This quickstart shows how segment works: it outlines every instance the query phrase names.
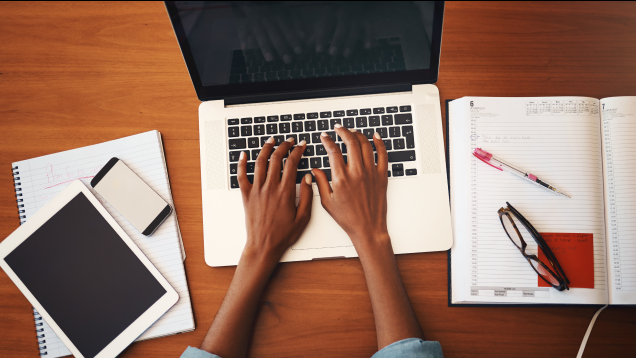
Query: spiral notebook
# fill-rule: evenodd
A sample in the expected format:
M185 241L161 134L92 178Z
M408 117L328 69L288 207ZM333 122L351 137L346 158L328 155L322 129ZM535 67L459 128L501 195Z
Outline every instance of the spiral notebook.
M94 145L22 161L12 164L19 215L21 224L74 180L80 179L90 188L89 182L92 178L110 158L117 157L123 161L142 179L165 200L174 207L160 133L155 130ZM186 258L175 211L151 237L143 236L94 191L90 189L118 223L134 241L179 294L180 299L168 312L138 338L137 341L155 338L194 330L195 325L183 262ZM41 355L60 357L72 354L34 308L37 340Z

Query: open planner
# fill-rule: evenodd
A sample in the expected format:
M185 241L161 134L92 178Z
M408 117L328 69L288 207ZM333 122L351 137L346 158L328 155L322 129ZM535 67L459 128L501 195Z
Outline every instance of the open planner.
M142 235L88 185L93 177L111 157L118 157L156 192L174 208L160 132L152 131L111 141L14 163L13 168L20 220L23 223L74 180L81 179L118 223L178 293L180 298L176 304L137 339L139 341L194 330L195 326L184 266L185 255L175 211L150 238ZM38 313L34 310L38 342L41 354L54 357L70 355L71 353ZM41 270L46 270L46 266L42 265Z
M465 97L448 103L447 120L447 137L454 244L449 254L449 304L636 304L636 180L636 97L619 97L599 99L583 97L499 98ZM560 292L550 287L541 287L536 273L506 235L496 211L507 203L514 206L541 233L591 234L590 265L590 288L572 287L568 290ZM568 194L570 198L553 193L512 174L493 169L472 155L475 148L480 148L543 179ZM529 254L537 254L537 243L529 236L524 236Z

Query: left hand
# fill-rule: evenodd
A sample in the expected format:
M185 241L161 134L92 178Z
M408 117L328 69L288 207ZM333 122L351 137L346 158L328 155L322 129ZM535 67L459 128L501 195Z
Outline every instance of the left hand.
M242 152L238 165L238 180L244 205L247 233L247 241L244 251L256 254L278 262L286 249L296 242L309 222L313 197L311 185L311 176L302 180L300 186L300 197L298 207L295 203L297 167L306 146L303 141L293 149L286 161L282 176L281 171L283 157L288 153L292 146L293 140L283 142L274 151L274 139L270 138L263 147L256 161L253 185L249 182L246 171L247 161L245 156Z

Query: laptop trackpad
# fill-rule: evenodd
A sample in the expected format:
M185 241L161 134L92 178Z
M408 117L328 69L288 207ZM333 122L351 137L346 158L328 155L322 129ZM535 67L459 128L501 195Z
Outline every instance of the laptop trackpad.
M319 195L317 197L317 189L314 184L314 195L312 205L312 215L309 223L303 234L296 243L292 245L291 249L296 250L317 249L324 248L347 247L351 247L352 244L348 236L325 210L322 206Z

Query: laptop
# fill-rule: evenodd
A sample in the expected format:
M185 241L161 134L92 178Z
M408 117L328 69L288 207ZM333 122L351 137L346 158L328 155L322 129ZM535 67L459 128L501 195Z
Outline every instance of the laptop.
M213 267L237 265L246 240L244 209L236 175L240 151L247 152L249 180L253 179L254 164L266 139L273 136L277 145L290 137L309 143L298 168L297 183L313 168L320 168L332 179L328 157L319 135L325 131L340 145L346 159L346 146L333 130L336 124L358 129L370 139L376 131L380 133L388 150L388 226L394 252L400 254L448 250L452 245L452 236L439 93L435 84L438 75L444 7L444 2L258 2L188 1L184 2L166 2L166 7L197 95L202 103L199 107L199 126L205 262ZM347 235L321 206L317 186L313 184L314 196L311 219L300 239L287 250L281 262L357 257L357 253Z

